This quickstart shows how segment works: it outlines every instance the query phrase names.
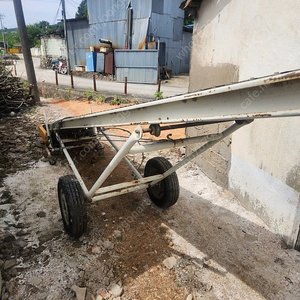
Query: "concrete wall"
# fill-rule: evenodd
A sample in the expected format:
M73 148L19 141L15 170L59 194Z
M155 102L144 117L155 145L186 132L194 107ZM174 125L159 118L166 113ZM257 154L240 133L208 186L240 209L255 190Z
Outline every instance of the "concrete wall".
M190 76L190 91L251 79L300 68L300 20L299 16L300 4L299 0L289 0L284 2L276 0L261 1L257 0L248 1L228 0L203 0L196 19L194 29ZM232 191L248 209L252 210L265 221L271 230L281 235L286 242L291 246L295 245L300 222L300 151L299 118L285 118L287 119L258 120L238 131L224 142L197 159L202 168L213 180ZM189 129L187 135L202 134L201 130ZM215 126L208 126L203 131L209 132L219 130Z
M41 49L39 48L31 48L30 51L31 51L31 55L37 57L41 55Z
M66 49L65 40L61 38L57 37L43 37L41 40L41 55L44 56L61 57L59 56L66 57Z

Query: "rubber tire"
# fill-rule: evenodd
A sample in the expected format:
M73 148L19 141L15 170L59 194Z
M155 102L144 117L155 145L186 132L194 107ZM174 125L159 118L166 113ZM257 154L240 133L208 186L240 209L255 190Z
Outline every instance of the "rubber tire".
M151 199L154 204L161 208L166 209L173 205L177 202L179 195L179 183L176 171L169 176L154 186L147 189L147 191ZM149 160L146 165L144 172L144 176L147 177L155 175L162 174L172 167L172 164L166 159L162 157L156 157Z
M51 165L55 165L56 163L56 159L52 157L51 156L48 160L50 164Z
M65 175L67 176L60 177L58 183L58 191L59 203L64 226L67 233L72 237L77 238L81 236L85 232L87 228L87 209L83 192L81 187L77 179L74 175Z
M60 71L61 74L63 75L67 75L68 72L67 67L62 67Z

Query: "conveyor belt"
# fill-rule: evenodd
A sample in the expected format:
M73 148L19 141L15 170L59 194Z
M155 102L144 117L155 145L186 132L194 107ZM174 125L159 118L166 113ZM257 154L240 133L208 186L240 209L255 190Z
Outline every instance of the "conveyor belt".
M132 125L155 124L180 123L207 122L216 122L278 117L295 116L300 116L300 103L299 99L300 91L300 70L285 73L262 78L204 90L197 92L169 98L112 110L64 119L54 123L52 129L68 129L92 127L106 127Z

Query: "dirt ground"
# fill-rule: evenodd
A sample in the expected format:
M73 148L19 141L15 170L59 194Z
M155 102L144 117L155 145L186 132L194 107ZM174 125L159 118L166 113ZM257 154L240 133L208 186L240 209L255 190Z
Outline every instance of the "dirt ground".
M94 112L114 108L108 104L97 105L86 101L68 101L43 99L43 105L22 113L0 119L1 154L0 209L0 264L2 276L2 299L55 300L90 300L113 299L117 300L176 299L268 299L297 300L300 294L300 253L286 247L276 235L254 214L244 209L230 193L214 184L191 162L177 172L180 183L180 196L178 202L165 211L152 204L146 191L135 192L88 205L88 230L80 239L72 239L64 231L58 203L57 184L59 177L72 173L66 159L61 155L57 156L57 164L53 166L43 158L43 150L36 127L46 113L51 122L67 116L89 113L90 106ZM70 152L87 186L91 186L99 176L116 152L104 141L104 152L94 149L84 152L74 150ZM156 156L164 156L174 164L184 158L184 148L127 157L143 172L144 165L149 158ZM123 161L104 183L109 185L132 180L131 172ZM171 138L184 137L184 130L177 130Z

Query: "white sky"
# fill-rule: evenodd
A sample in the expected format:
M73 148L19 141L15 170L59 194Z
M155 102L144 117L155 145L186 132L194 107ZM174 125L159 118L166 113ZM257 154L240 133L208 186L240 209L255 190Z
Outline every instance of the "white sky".
M51 24L57 23L57 19L62 19L61 6L58 13L59 4L60 6L60 0L21 0L26 24L27 25L39 22L40 21L47 21ZM0 14L4 14L5 16L3 19L3 26L9 28L16 28L17 26L13 2L12 0L0 0ZM81 0L66 0L66 13L67 19L74 18Z

